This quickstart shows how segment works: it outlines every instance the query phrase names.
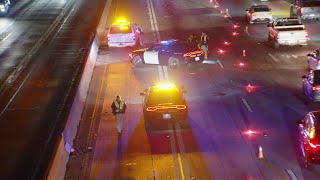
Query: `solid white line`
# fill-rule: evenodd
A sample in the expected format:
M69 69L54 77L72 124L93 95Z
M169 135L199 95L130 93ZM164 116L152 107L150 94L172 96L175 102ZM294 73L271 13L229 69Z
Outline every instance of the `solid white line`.
M159 75L160 81L164 81L163 70L162 71L162 66L159 65L158 68Z
M298 180L298 179L294 172L290 169L286 169L286 171L288 174L291 180Z
M220 60L217 60L217 62L221 68L225 68L224 67Z
M273 56L272 54L268 53L268 54L274 61L278 62L278 59Z
M164 78L164 80L169 81L169 76L167 66L162 66L163 70Z
M242 99L244 98L241 99L243 103L244 103L246 107L249 112L253 112L252 108L250 106L246 100L247 99Z
M201 63L206 64L216 64L218 62L216 61L205 60Z

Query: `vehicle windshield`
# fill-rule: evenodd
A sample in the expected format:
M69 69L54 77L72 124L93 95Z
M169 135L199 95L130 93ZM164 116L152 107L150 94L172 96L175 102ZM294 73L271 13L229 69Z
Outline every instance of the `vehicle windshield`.
M110 29L110 34L123 34L132 33L131 27L130 25L127 25L123 26L112 26Z
M258 8L254 8L254 12L269 12L269 8L264 7L260 7Z
M161 90L151 89L150 94L148 98L148 103L152 104L153 105L168 103L172 103L174 104L181 103L183 99L181 92L177 89L169 90Z

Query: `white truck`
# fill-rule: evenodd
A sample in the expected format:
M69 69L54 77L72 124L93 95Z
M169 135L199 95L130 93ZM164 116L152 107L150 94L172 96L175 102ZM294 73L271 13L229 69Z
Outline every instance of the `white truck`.
M307 30L306 30L304 25L300 23L298 19L294 18L282 18L276 20L271 24L266 25L269 27L268 36L268 41L272 44L274 48L278 48L281 45L287 45L291 46L296 45L307 45L309 39Z

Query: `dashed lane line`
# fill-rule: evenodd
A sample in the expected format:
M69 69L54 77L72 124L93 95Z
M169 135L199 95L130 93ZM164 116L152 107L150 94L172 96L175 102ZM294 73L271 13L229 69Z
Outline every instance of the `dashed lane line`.
M247 101L248 100L241 98L243 99L241 99L244 104L249 112L253 112L252 108L250 106Z
M286 171L288 174L291 180L299 180L293 171L293 170L290 169L286 169Z
M269 52L268 54L274 61L278 62L278 59L271 54Z
M224 67L220 60L217 60L217 62L221 68L225 68Z

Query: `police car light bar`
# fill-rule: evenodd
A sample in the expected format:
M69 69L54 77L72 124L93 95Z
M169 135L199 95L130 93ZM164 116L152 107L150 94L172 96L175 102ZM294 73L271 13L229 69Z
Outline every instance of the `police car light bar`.
M171 90L177 87L173 84L171 83L158 83L155 87L157 88L155 89L162 90Z
M178 40L174 39L168 39L170 40L161 41L161 44L169 44L174 42Z

